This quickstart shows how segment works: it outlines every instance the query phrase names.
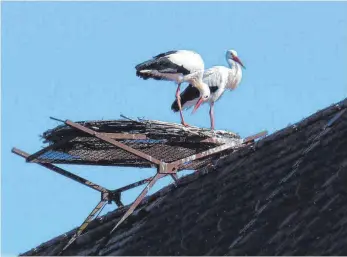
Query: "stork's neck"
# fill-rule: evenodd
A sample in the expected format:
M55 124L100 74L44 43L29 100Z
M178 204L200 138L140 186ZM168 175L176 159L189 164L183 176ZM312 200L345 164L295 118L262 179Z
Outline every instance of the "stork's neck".
M200 86L202 90L202 93L201 91L200 96L208 95L209 97L210 93L210 89L209 86L205 83L201 81L199 81Z
M191 81L191 83L194 87L198 88L198 89L200 92L200 97L205 95L209 95L210 94L210 90L208 85L201 80L197 79L195 79Z
M227 87L231 89L235 89L238 85L240 82L242 78L242 68L240 64L231 59L228 59L227 61L229 65L230 69L228 79L229 83L228 83Z

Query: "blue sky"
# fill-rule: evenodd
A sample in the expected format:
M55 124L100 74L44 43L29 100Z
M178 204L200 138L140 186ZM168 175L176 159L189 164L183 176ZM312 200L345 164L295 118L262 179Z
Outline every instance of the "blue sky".
M233 92L227 92L215 106L216 128L234 131L244 137L266 129L271 132L280 129L346 97L347 93L347 3L313 2L194 2L146 3L126 2L76 3L8 2L2 4L2 237L2 252L6 254L19 254L79 225L100 199L100 194L34 164L29 164L9 151L15 146L32 154L44 145L38 136L44 131L57 125L49 116L73 120L118 119L120 114L174 122L179 122L179 115L172 113L169 107L174 99L175 87L171 82L143 81L135 76L135 65L161 52L174 49L193 49L204 57L205 66L226 65L225 54L226 49L236 49L246 67L240 87ZM69 170L111 189L119 187L152 175L154 171L121 168L73 167ZM208 105L205 105L195 114L186 113L186 121L191 124L209 127ZM127 192L124 196L124 202L128 203L135 198L140 189ZM113 205L106 208L105 212L115 209ZM160 182L157 188L171 180Z

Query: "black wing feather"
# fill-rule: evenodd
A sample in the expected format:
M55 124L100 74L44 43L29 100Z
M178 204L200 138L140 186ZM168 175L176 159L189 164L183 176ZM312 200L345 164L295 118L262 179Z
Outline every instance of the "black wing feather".
M180 94L181 100L181 106L183 106L186 102L199 98L200 94L199 90L195 87L193 87L190 83L187 88ZM171 108L174 112L178 112L179 110L177 99L172 103Z
M187 69L170 61L166 56L178 52L176 51L171 51L163 53L162 53L156 56L151 59L141 63L135 66L136 71L136 75L144 79L152 78L155 79L160 80L164 78L157 77L147 73L141 73L142 70L155 70L161 73L180 73L184 75L186 75L190 73Z
M209 88L211 93L215 93L219 88L218 86L210 86Z
M167 56L168 55L173 54L179 52L177 50L173 50L171 51L170 51L163 53L157 55L152 58L157 59L158 59L158 58Z

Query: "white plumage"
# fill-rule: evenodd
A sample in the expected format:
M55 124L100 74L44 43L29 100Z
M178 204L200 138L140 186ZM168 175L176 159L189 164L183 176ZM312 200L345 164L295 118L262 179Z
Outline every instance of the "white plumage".
M178 51L174 53L167 56L168 59L173 63L183 67L189 71L189 73L193 73L199 71L203 71L204 69L204 62L201 56L197 53L192 51L186 50L178 50Z
M214 103L222 96L226 89L232 90L237 88L242 78L242 67L244 67L237 55L237 52L234 50L228 50L226 54L226 58L230 68L222 66L215 66L206 70L203 75L203 82L209 86L210 92L210 96L207 101L210 103L210 111L211 129L214 129ZM190 85L180 94L182 107L184 109L190 108L195 104L194 113L200 105L198 103L200 94ZM175 111L177 111L177 101L175 101L171 108Z
M176 82L178 85L176 92L176 96L181 118L181 123L186 126L182 112L180 101L180 86L182 82L188 82L200 92L200 102L206 101L210 95L210 91L207 85L202 80L202 76L204 69L204 63L200 55L195 52L187 50L178 50L159 54L151 59L136 66L136 75L144 79L167 80ZM196 101L199 102L199 97Z

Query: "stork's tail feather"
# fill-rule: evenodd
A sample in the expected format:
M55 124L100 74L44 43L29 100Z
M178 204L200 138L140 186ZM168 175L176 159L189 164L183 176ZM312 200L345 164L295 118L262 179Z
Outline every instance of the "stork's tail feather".
M138 71L137 70L136 75L139 77L145 80L149 79L150 78L156 80L163 80L163 78L157 76L151 73L151 71L145 72Z
M153 59L149 60L148 60L139 64L135 66L135 68L139 73L139 71L148 70L156 69L157 64L157 60Z
M143 73L139 71L136 71L136 76L137 76L145 80L149 79L150 78L151 78L150 74L146 73Z
M150 78L157 80L162 80L159 77L153 74L152 75L152 70L155 70L155 60L149 60L135 66L136 71L136 75L141 78L145 80L149 79Z

